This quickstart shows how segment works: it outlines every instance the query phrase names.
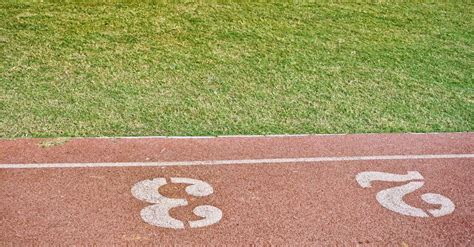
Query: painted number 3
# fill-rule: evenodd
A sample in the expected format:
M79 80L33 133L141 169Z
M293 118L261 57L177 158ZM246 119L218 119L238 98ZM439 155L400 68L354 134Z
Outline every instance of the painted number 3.
M178 199L165 197L159 193L159 188L167 184L166 178L154 178L156 179L140 181L132 187L132 193L135 198L153 204L142 209L140 213L142 219L146 222L152 225L165 228L180 229L185 229L185 223L176 219L170 216L169 212L172 208L189 205L187 199ZM216 223L220 221L222 217L222 211L216 207L208 205L202 205L194 208L193 213L198 216L202 217L202 219L188 222L191 228L196 228L208 226ZM171 183L188 184L188 185L185 189L186 193L192 196L199 197L210 196L213 192L213 188L207 183L200 180L188 178L172 177L170 179Z

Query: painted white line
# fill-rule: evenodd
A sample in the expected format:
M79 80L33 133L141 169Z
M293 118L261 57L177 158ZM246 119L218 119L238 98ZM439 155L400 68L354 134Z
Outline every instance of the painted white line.
M20 169L57 168L85 168L108 167L155 167L178 166L218 165L230 165L261 164L304 163L324 162L345 161L359 161L382 160L407 160L430 159L449 159L474 158L474 154L430 154L426 155L396 155L374 156L354 156L332 157L317 157L295 158L283 158L261 159L224 160L211 160L189 161L156 162L121 162L99 163L48 163L26 164L0 164L0 169Z
M313 137L336 136L365 135L429 135L436 135L459 134L470 134L474 133L474 132L464 131L466 132L415 132L383 133L385 132L377 133L345 133L329 134L331 133L323 134L308 133L294 134L289 134L247 135L226 135L204 136L140 136L91 136L87 137L75 136L61 136L57 137L37 138L30 137L8 138L0 138L0 140L10 140L33 139L53 139L60 138L83 139L203 139L226 138L277 138L300 137Z

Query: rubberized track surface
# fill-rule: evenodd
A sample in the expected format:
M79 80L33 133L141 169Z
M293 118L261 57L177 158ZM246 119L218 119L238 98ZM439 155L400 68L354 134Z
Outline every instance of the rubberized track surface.
M325 136L186 138L106 138L72 139L58 145L44 145L45 139L0 140L0 243L81 244L101 244L122 243L145 244L291 244L320 245L324 244L413 245L472 245L474 233L474 133L449 133L443 134L329 135ZM162 187L155 185L161 181Z

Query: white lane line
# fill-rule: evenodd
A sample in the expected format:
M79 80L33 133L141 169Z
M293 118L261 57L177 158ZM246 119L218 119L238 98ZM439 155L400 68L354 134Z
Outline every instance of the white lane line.
M396 155L374 156L360 156L326 157L287 158L257 159L227 160L211 160L189 161L157 162L121 162L99 163L48 163L26 164L0 164L0 169L22 169L55 168L84 168L107 167L154 167L177 166L219 165L258 164L306 163L317 162L351 161L389 160L407 160L430 159L449 159L470 158L474 158L474 154L429 154L427 155Z
M313 137L336 136L350 136L365 135L372 136L376 135L385 136L394 135L392 136L413 135L448 135L467 134L471 135L473 132L416 132L394 133L377 133L353 133L323 134L302 133L300 134L272 134L264 135L266 134L258 135L225 135L203 136L95 136L85 137L63 136L48 138L45 139L65 138L78 139L204 139L227 138L274 138L297 137ZM0 140L8 141L15 140L30 139L33 137L20 137L18 138L0 138Z

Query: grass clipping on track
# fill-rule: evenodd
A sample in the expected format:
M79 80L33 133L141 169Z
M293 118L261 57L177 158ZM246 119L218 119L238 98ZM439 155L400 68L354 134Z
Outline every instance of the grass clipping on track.
M84 136L265 134L318 133L472 131L474 119L473 55L473 4L468 2L419 4L410 3L352 4L205 4L101 3L92 1L72 2L3 1L0 5L0 137L27 137Z

